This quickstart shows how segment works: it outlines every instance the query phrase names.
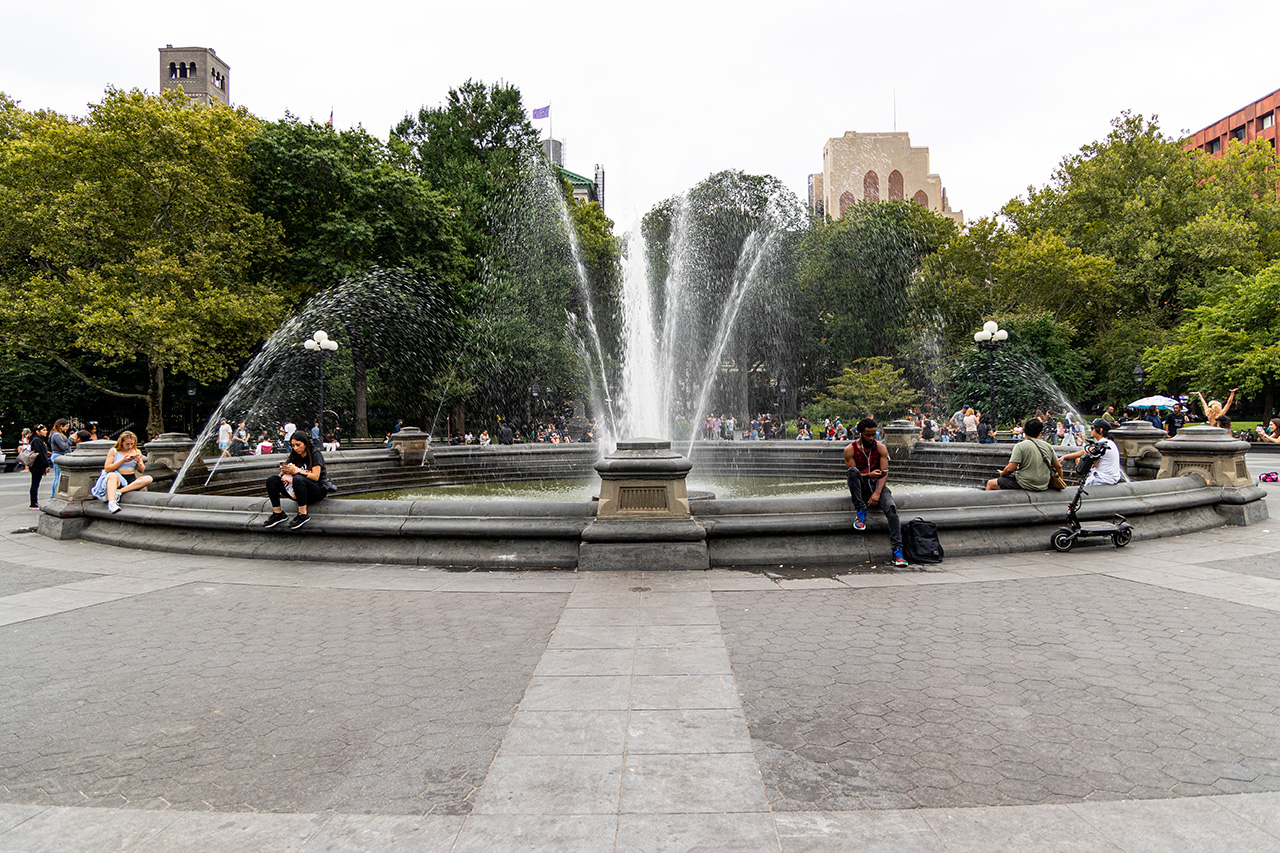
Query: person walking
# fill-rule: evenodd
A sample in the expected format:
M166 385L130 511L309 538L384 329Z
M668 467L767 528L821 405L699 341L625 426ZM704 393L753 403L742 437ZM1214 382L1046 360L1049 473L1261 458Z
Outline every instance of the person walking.
M856 512L854 530L866 531L866 515L869 507L876 507L883 512L888 523L891 552L895 567L908 567L904 554L899 515L891 492L887 485L889 454L886 446L876 438L877 425L874 419L865 418L856 425L858 437L844 449L844 458L847 470L847 482Z
M28 468L31 475L30 498L30 508L39 510L38 495L41 480L50 467L50 457L47 443L48 429L44 424L37 424L33 430L30 439L29 446L35 457Z

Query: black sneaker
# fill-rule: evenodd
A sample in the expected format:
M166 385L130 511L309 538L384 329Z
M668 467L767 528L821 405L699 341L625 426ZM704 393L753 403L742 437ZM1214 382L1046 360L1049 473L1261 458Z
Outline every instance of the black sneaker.
M282 512L280 513L272 513L263 523L263 528L272 528L286 521L288 517Z
M289 522L288 526L290 530L295 530L300 528L308 522L310 516L298 514L293 517Z

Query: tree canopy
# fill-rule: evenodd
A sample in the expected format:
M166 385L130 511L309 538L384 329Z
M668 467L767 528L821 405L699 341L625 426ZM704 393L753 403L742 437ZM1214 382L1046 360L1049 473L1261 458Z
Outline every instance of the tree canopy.
M100 390L148 402L148 434L164 431L162 402L166 372L177 371L207 383L224 378L276 326L286 301L268 272L281 253L280 226L248 206L248 145L260 126L245 110L221 106L195 107L177 90L155 96L110 89L82 120L45 112L24 114L8 99L0 109L0 244L0 337L11 350L51 356ZM89 375L94 365L144 365L148 379L146 388L127 391L106 388Z

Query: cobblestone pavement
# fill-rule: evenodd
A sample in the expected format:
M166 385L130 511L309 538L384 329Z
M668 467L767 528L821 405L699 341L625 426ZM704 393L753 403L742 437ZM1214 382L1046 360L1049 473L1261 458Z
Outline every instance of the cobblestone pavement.
M24 477L0 477L0 851L192 850L637 851L680 850L805 851L1280 850L1280 527L1224 528L1130 547L950 560L930 570L788 580L744 573L542 572L453 573L388 566L229 560L132 551L17 532L31 527Z

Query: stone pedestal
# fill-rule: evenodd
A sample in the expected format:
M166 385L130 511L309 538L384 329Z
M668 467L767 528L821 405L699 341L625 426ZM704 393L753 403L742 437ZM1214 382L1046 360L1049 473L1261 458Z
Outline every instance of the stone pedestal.
M670 442L658 439L641 438L619 442L614 453L596 463L595 468L602 480L596 519L583 531L579 554L579 570L633 569L638 568L700 570L710 568L705 530L691 518L686 480L692 462L671 449Z
M1161 462L1161 455L1155 446L1168 438L1166 432L1146 421L1132 421L1116 427L1110 430L1109 437L1117 444L1126 473L1132 479L1153 479L1157 477Z
M60 456L53 462L61 471L57 490L53 498L66 502L78 502L92 499L90 492L105 464L108 451L115 445L112 440L104 440L81 442L69 453Z
M146 473L150 475L157 481L169 481L181 470L196 443L185 433L171 432L162 434L142 447L145 452ZM207 476L207 469L202 458L197 455L188 471L188 476Z
M1248 442L1233 439L1227 430L1206 425L1183 427L1173 438L1158 442L1155 446L1162 456L1157 479L1162 479L1192 475L1200 476L1208 485L1232 488L1246 487L1252 485L1252 478L1247 468L1245 458L1250 446Z
M891 460L901 461L909 458L916 443L920 440L921 428L915 425L913 421L903 419L894 421L882 428L885 444ZM851 433L850 441L857 438L856 433Z
M416 427L402 427L400 431L390 436L392 448L400 455L401 465L421 466L431 459L429 434Z

